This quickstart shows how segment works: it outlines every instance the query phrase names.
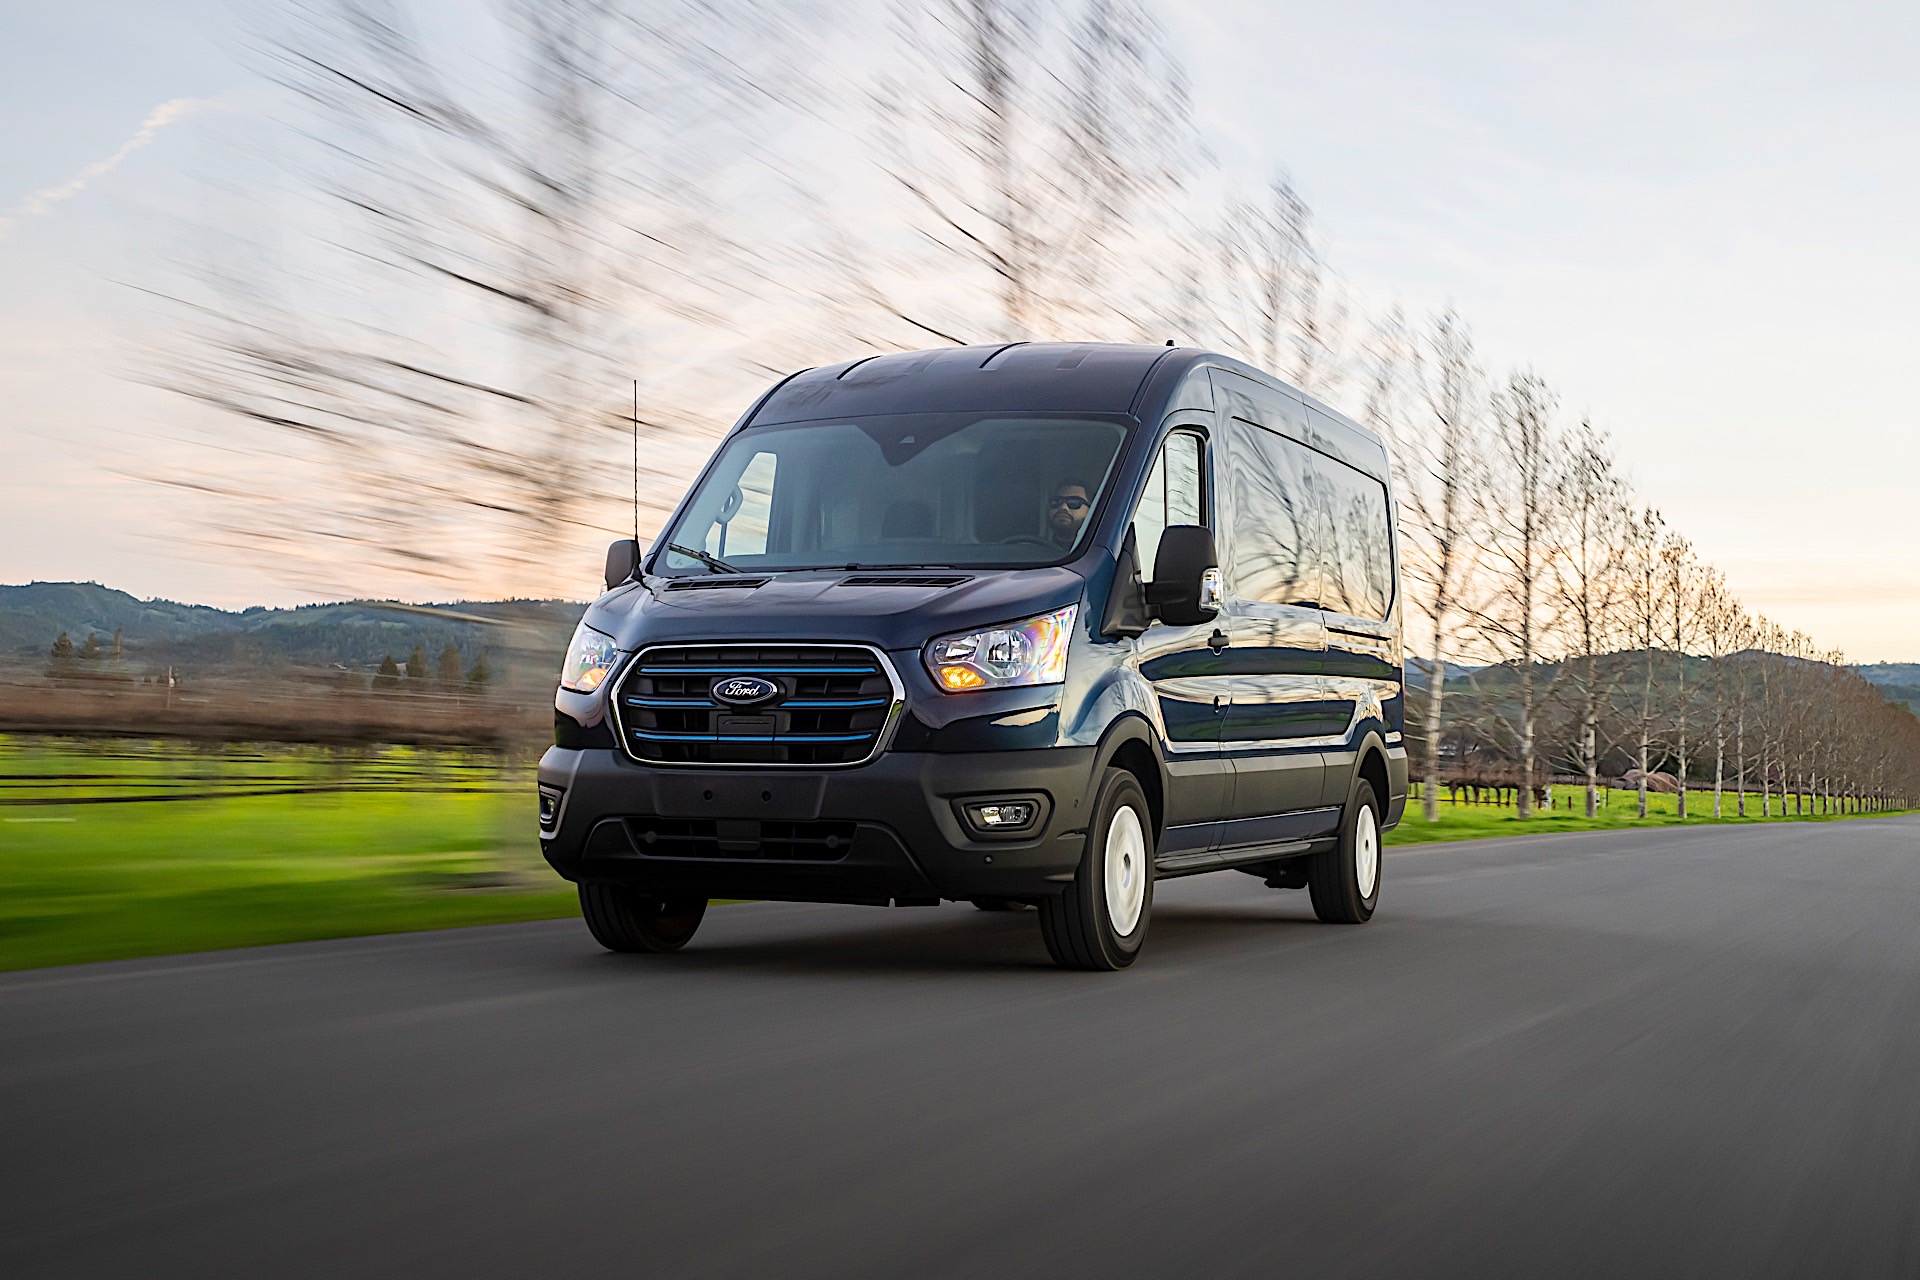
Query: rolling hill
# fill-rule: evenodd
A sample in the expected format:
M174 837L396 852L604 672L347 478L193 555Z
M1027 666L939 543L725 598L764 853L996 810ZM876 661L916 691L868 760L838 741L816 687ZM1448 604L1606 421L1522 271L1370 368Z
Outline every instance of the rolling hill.
M321 667L373 670L387 655L403 662L416 644L434 657L452 643L468 666L483 652L505 648L499 624L511 619L532 624L544 647L561 645L585 605L559 600L465 602L420 606L384 601L358 601L280 609L257 607L235 612L159 599L143 600L98 583L37 583L0 587L0 660L16 667L44 664L56 637L64 631L77 649L92 635L107 649L116 631L122 635L126 667L137 672L170 666L187 671Z

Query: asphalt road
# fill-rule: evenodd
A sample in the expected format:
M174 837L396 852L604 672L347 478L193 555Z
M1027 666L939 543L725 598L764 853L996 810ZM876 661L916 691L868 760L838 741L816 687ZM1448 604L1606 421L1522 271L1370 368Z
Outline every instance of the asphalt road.
M1162 884L1145 958L1119 976L1050 970L1031 913L749 905L715 909L690 950L672 958L609 957L573 921L314 944L0 977L0 1275L723 1277L1915 1276L1920 1261L1920 820L1547 837L1390 851L1381 916L1364 928L1314 924L1305 897L1232 873Z

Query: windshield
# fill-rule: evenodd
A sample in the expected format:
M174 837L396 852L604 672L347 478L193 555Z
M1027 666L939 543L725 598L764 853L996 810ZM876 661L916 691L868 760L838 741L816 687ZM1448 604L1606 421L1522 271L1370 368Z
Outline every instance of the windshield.
M909 414L750 428L729 440L671 532L655 571L672 575L821 568L1018 567L1056 563L1074 553L1091 533L1092 515L1128 431L1123 422L1082 418Z

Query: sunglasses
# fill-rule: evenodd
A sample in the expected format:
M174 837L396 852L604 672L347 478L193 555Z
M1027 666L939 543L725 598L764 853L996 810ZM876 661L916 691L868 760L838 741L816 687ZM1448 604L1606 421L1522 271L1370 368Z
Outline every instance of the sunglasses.
M1078 511L1091 505L1087 499L1077 496L1054 496L1049 499L1049 506L1053 508L1064 508L1074 511Z

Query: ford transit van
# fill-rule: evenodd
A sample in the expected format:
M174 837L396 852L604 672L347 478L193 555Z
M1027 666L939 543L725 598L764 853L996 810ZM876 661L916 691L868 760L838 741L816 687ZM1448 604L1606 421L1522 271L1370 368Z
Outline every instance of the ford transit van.
M608 552L605 593L588 608L568 652L556 701L556 737L538 768L541 850L578 887L587 928L613 951L669 952L689 941L712 898L907 905L967 900L986 910L1035 909L1048 953L1063 967L1111 971L1131 964L1147 935L1156 880L1211 871L1245 872L1275 889L1307 889L1320 920L1364 923L1381 893L1381 835L1402 817L1407 793L1400 591L1389 458L1379 436L1262 372L1209 351L1120 345L1019 343L878 356L794 374L767 391L730 432L649 549L618 541Z

